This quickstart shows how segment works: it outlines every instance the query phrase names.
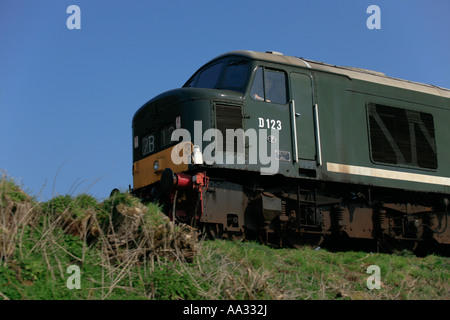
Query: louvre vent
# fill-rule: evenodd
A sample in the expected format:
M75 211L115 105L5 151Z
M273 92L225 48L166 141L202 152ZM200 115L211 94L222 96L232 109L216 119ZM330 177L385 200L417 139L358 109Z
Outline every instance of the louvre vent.
M431 114L410 110L373 104L369 104L368 108L371 149L371 153L373 161L383 163L410 166L429 169L437 169L437 154L436 149L433 118Z
M242 115L240 106L220 104L216 104L216 128L222 133L223 141L223 151L230 151L237 152L237 138L235 137L232 142L229 140L227 144L226 133L226 129L231 129L234 131L237 129L242 129Z

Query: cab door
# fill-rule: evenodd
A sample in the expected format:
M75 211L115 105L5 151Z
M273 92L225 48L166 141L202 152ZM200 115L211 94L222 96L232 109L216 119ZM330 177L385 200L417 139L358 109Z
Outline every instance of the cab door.
M271 165L277 163L277 172L286 175L292 175L292 154L291 150L292 142L291 137L289 108L288 73L280 68L260 65L255 68L253 76L253 80L248 97L245 103L243 113L245 130L250 129L257 129L258 139L258 149L264 144L268 155L270 152L271 160ZM268 167L268 164L261 163L266 154L261 154L261 150L258 150L258 154L259 158L258 165L255 169L259 170L260 167ZM250 144L247 153L250 160L251 147ZM252 171L252 165L247 166ZM263 135L262 132L266 132L267 136Z
M291 98L290 105L291 121L292 137L293 141L292 150L294 162L301 162L301 160L316 160L316 143L314 109L312 83L312 76L307 73L298 73L290 73L290 82Z

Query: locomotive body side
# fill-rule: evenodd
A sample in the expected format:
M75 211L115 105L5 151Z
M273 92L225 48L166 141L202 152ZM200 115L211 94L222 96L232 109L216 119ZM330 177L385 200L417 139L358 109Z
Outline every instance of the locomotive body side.
M343 182L353 184L399 189L411 191L448 194L450 190L450 170L449 163L450 155L445 145L450 136L449 128L447 124L450 120L450 103L448 98L358 80L336 79L335 75L317 75L322 144L324 163L319 175L319 180ZM341 93L335 93L338 89Z

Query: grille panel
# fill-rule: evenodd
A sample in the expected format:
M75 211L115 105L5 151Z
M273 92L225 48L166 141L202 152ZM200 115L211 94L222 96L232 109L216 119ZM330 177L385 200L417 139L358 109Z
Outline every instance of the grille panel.
M237 151L237 138L234 138L234 143L227 143L226 134L226 129L231 129L234 131L237 129L242 129L242 117L241 106L230 105L222 104L216 104L216 127L222 134L223 140L223 144L222 149L224 152L233 150L235 154Z

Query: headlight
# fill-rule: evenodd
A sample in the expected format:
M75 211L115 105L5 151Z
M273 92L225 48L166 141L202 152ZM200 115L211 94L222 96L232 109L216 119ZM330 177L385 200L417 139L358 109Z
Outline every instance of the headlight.
M156 160L153 165L154 170L159 170L160 165L158 161L159 160Z

